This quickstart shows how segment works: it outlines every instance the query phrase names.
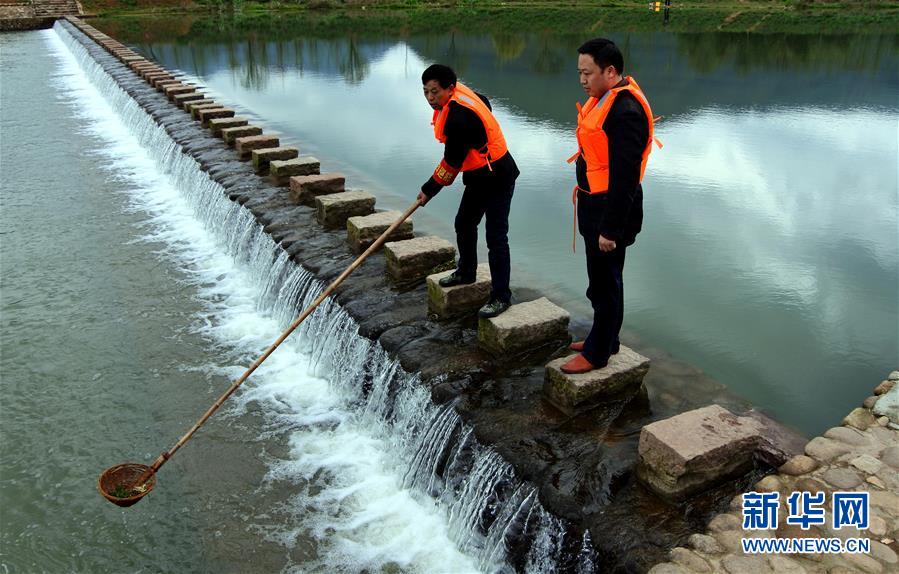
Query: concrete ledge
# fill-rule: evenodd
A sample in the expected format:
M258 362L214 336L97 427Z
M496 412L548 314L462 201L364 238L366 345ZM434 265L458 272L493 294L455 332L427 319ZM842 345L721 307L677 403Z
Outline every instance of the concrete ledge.
M454 268L456 251L454 246L444 239L436 236L425 236L385 244L385 254L388 274L394 281L405 284L418 281L434 273Z
M234 147L236 138L244 137L262 135L263 129L257 126L247 125L239 127L223 128L221 131L221 136L227 145Z
M629 348L622 345L618 354L612 355L607 366L584 374L570 375L561 372L560 366L576 355L571 355L557 359L546 365L544 385L544 394L549 402L570 416L594 406L604 398L615 397L630 393L637 393L650 366L650 360Z
M257 149L272 148L278 147L280 142L278 137L269 135L260 135L256 136L248 136L235 139L235 147L240 159L247 160L251 158L252 151Z
M318 196L345 192L345 177L339 173L326 173L317 175L295 176L291 177L289 181L290 187L290 197L293 202L304 205L313 205L316 197Z
M440 279L451 274L451 270L427 276L428 302L429 312L438 319L443 320L455 318L474 312L488 302L491 290L491 276L488 263L478 265L475 283L446 288L439 285Z
M195 92L190 92L181 94L177 94L173 96L172 100L176 106L183 109L184 102L201 100L206 98L206 95L202 93L194 91Z
M296 176L318 175L320 171L320 163L317 158L310 156L304 156L292 159L282 160L272 160L269 167L271 176L276 180L277 185L282 186L288 185L291 177Z
M206 98L199 100L191 100L183 102L182 107L187 113L192 115L194 107L207 106L213 104L219 106L215 101L211 99Z
M219 103L202 104L196 103L192 104L188 103L187 106L189 107L191 115L194 120L200 120L200 112L206 110L217 110L224 109L223 105Z
M486 319L479 319L478 335L479 343L483 348L496 355L515 355L553 343L562 343L570 341L568 330L570 316L567 311L549 301L546 297L542 297L534 301L513 305L505 312L497 317Z
M269 165L272 160L287 160L297 158L300 152L297 148L286 146L278 147L255 149L251 151L251 159L257 174L263 174L269 172Z
M234 109L222 108L217 109L213 108L209 108L207 109L200 109L198 112L198 118L204 128L208 128L210 120L217 118L227 118L234 117L235 113Z
M369 215L373 213L376 199L373 195L363 191L348 191L346 192L324 195L315 198L316 212L316 217L319 223L327 229L334 229L345 227L348 219L352 217Z
M209 121L209 128L213 135L217 137L222 137L221 134L222 130L226 128L236 127L240 127L248 125L248 119L243 117L225 117L223 118L214 118Z
M392 224L403 215L398 211L386 211L364 216L351 217L347 219L347 240L352 250L356 253L360 253L364 251ZM413 227L411 219L407 219L389 236L389 240L395 241L411 239L413 235Z

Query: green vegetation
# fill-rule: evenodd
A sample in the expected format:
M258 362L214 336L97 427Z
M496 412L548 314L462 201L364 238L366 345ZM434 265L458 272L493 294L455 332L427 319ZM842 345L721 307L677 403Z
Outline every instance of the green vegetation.
M416 0L364 1L356 0L261 1L257 0L172 0L152 2L145 0L83 0L86 12L101 15L104 21L131 20L138 16L154 15L154 28L160 16L172 16L178 20L182 30L186 21L203 21L183 31L202 34L210 28L219 32L247 30L283 38L299 25L308 34L320 36L343 35L349 32L363 34L397 33L410 34L440 31L462 31L473 33L567 32L580 34L601 31L623 32L669 30L673 32L830 33L895 33L899 28L899 3L887 0L829 1L799 0L725 0L717 3L694 0L674 0L668 24L664 23L662 14L651 12L645 0L609 0L601 2L571 1L562 3L530 0L466 0L435 2Z

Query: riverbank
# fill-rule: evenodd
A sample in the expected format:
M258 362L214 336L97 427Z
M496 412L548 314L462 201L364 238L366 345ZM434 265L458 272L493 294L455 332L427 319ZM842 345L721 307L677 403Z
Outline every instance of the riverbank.
M318 34L374 33L399 30L410 34L438 30L497 33L546 32L587 34L608 30L633 32L666 30L692 33L716 31L766 34L787 32L812 34L857 33L894 33L899 27L899 7L893 2L774 2L764 1L707 3L695 1L674 2L666 23L663 13L649 11L645 2L605 1L602 6L582 1L565 3L532 1L502 2L491 0L483 2L374 2L323 0L301 4L286 2L225 2L170 0L164 2L99 0L89 0L82 3L86 13L108 19L127 19L166 15L205 20L213 19L236 30L247 24L257 27L269 23L268 33L277 35L280 22L301 20L308 31ZM142 30L152 36L153 30Z

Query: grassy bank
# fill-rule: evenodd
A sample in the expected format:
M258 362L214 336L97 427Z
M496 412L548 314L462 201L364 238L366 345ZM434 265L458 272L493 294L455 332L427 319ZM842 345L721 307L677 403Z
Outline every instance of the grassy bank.
M418 33L439 30L462 30L470 32L504 32L553 31L577 33L599 32L604 30L625 31L669 30L675 32L815 33L895 33L899 28L899 3L882 0L849 2L841 1L826 2L806 0L769 1L763 0L704 2L694 0L674 1L668 24L664 23L662 14L650 12L644 0L613 0L602 2L573 1L569 2L470 0L450 2L425 2L418 0L376 2L356 0L314 0L306 2L269 1L165 0L83 0L86 12L108 19L129 19L144 16L166 16L202 19L212 15L219 22L216 26L252 27L260 32L278 34L279 30L302 24L307 31L321 35L342 34L349 32L369 33L391 32Z

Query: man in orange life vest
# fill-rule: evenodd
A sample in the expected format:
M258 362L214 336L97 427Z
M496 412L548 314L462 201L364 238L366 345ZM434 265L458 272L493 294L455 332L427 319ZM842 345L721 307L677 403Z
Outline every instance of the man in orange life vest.
M510 258L508 240L508 219L515 183L519 170L507 147L504 137L487 98L458 82L455 72L447 66L434 63L421 74L424 94L433 111L434 136L445 145L443 158L417 197L423 206L444 187L451 184L459 172L463 172L464 190L455 220L459 258L456 271L438 282L445 287L474 283L476 279L478 224L486 216L486 238L492 286L490 300L478 313L482 318L495 317L510 307Z
M572 343L571 349L581 352L562 366L561 370L568 374L582 373L606 366L610 357L619 351L619 333L623 319L623 270L626 248L633 243L642 226L643 215L641 182L653 139L653 118L648 102L633 78L623 77L624 63L622 54L613 42L598 37L579 47L578 69L581 85L590 97L583 107L578 104L577 138L579 150L568 162L576 160L576 210L579 231L584 240L589 284L587 294L594 310L593 326L585 341Z

